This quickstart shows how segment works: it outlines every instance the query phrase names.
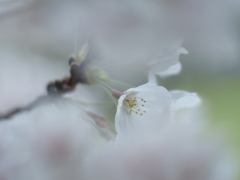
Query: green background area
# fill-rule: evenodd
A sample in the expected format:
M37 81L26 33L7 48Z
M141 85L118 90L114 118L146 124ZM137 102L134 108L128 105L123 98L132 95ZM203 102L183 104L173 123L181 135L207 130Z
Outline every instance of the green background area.
M186 90L192 92L197 92L203 100L203 106L207 105L206 106L208 115L210 115L210 121L213 129L221 129L224 134L233 151L236 156L236 161L239 162L240 152L240 71L230 72L212 73L207 71L205 72L195 71L188 69L184 69L181 74L171 77L164 79L160 79L160 84L166 87L170 90L173 89L179 89ZM240 172L239 175L237 179L240 179Z

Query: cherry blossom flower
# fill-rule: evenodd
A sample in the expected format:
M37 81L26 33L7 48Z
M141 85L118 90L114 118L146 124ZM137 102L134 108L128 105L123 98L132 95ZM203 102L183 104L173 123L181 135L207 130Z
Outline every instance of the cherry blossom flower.
M90 158L89 165L89 179L110 180L126 179L129 180L154 180L158 179L171 180L232 180L234 179L235 171L233 160L227 149L220 142L216 141L215 136L205 138L206 132L205 121L199 113L197 109L192 109L201 102L197 94L178 90L171 91L167 91L164 87L158 86L152 82L150 82L141 86L127 90L119 99L119 103L116 116L117 138L111 143L99 155ZM186 109L181 115L177 115L178 110Z
M17 179L21 180L36 179L45 179L43 180L78 178L83 177L82 167L85 166L85 162L87 155L105 145L107 141L100 134L91 121L90 117L81 109L65 100L59 100L47 104L43 104L29 112L25 112L20 114L9 121L5 121L1 122L0 131L0 155L1 159L0 166L0 179L12 180Z
M119 99L118 102L117 112L115 118L115 122L116 130L119 136L132 136L132 134L136 134L141 135L146 133L156 133L163 127L170 122L174 115L174 111L178 109L191 107L199 104L200 100L195 93L190 93L182 91L174 91L170 92L162 86L158 86L152 81L148 83L135 88L128 89ZM131 133L131 135L128 134Z
M184 126L180 123L174 128L164 128L165 132L163 135L160 130L157 136L152 136L147 139L137 138L125 139L119 143L117 138L114 143L110 144L104 152L100 155L91 159L89 175L91 180L97 179L102 180L116 180L120 179L135 180L154 180L158 179L171 180L233 180L234 178L234 165L230 156L225 148L214 140L201 138L205 135L204 128L199 131L199 127L193 125L197 122L193 121L192 122L184 125Z
M147 62L148 71L151 73L161 76L168 76L172 75L177 74L181 71L181 63L179 62L179 58L180 54L187 54L188 52L185 48L181 47L182 42L181 40L171 44L167 47L164 47L158 51L161 51L158 53L151 59Z

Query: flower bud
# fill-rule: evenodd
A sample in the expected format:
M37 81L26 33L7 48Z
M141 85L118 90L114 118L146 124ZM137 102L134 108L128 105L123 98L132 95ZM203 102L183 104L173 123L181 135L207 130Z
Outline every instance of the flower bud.
M99 84L100 81L105 81L109 80L109 78L108 74L104 71L96 67L90 66L86 66L83 70L88 84L91 85L95 84Z

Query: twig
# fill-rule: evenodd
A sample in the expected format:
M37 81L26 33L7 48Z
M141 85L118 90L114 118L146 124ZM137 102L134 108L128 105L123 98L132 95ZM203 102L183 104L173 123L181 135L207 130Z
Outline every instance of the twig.
M87 84L86 79L83 72L83 68L84 68L86 64L82 63L81 65L78 65L73 57L71 57L69 61L70 67L71 65L70 72L70 77L63 78L62 80L55 80L54 82L50 82L47 86L47 90L48 94L39 97L34 101L28 105L23 107L18 107L14 109L3 115L0 115L0 121L2 120L6 120L11 118L19 113L31 110L31 109L35 108L35 107L53 100L60 99L62 94L73 91L78 83Z
M0 121L3 120L7 120L11 118L19 113L20 113L31 110L36 107L38 106L46 103L53 100L53 99L55 100L61 96L56 97L58 96L56 96L46 95L38 97L35 101L34 101L28 105L23 107L19 107L15 109L14 109L7 113L3 115L0 115Z

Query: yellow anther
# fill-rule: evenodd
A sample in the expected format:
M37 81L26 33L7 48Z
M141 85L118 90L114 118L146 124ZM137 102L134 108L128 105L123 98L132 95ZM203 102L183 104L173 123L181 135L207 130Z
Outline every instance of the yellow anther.
M147 112L141 108L145 106L145 105L141 103L137 103L140 102L137 100L141 100L144 103L146 103L146 100L142 99L140 99L137 97L127 97L125 100L125 106L128 110L127 111L131 116L132 114L133 113L138 114L142 116L145 113Z

